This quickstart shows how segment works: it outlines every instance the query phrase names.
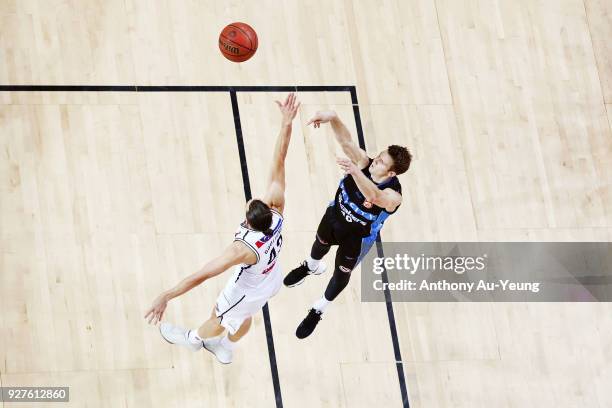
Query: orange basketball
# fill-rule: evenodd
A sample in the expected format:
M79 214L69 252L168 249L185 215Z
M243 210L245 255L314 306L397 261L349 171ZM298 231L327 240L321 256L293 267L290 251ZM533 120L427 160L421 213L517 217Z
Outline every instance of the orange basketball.
M258 45L258 40L256 32L247 24L239 22L228 24L221 32L219 38L219 48L222 54L229 60L235 62L243 62L251 58L256 52Z

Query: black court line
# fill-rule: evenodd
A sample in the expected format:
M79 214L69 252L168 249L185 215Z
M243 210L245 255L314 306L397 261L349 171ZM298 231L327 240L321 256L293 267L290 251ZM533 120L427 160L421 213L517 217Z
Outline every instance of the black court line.
M276 407L281 408L283 407L282 397L273 337L272 328L268 304L267 302L262 309L264 318L264 322L268 351L275 397ZM241 169L246 202L252 198L247 164L241 125L238 102L236 92L232 90L230 95L237 141L241 165Z
M294 91L301 92L350 92L355 86L140 86L136 85L130 86L104 85L0 85L0 91L11 92L38 91L43 92L153 92L290 92Z
M394 352L399 383L403 406L405 408L410 407L402 360L394 314L393 305L390 292L386 284L384 292L387 312ZM362 126L355 86L350 91L358 138L359 145L362 149L366 150L365 140ZM376 240L377 257L384 257L380 232ZM384 269L381 275L383 283L388 283L388 278L386 269Z
M102 85L0 85L0 92L229 92L231 101L241 166L245 197L247 201L251 198L251 192L237 99L235 92L350 92L356 126L359 145L362 149L366 148L355 86L174 86ZM389 290L385 288L385 299L401 394L404 408L409 408L409 402L394 314L392 300ZM283 404L272 332L272 327L267 303L263 308L264 321L276 403L277 408L282 408ZM379 233L376 243L378 256L383 256L381 238ZM388 282L388 277L385 269L381 275L384 282Z

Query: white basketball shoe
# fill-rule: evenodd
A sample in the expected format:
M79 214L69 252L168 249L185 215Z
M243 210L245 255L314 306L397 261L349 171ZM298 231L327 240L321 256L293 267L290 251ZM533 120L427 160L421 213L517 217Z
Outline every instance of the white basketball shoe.
M221 336L212 338L204 339L203 342L203 347L210 352L215 355L218 361L223 364L231 364L233 357L233 350L224 346L222 343L223 335Z
M190 340L189 335L191 331L174 325L170 323L164 322L160 324L159 328L161 336L169 343L184 346L188 348L193 351L197 351L201 349L203 345L201 341L194 340Z

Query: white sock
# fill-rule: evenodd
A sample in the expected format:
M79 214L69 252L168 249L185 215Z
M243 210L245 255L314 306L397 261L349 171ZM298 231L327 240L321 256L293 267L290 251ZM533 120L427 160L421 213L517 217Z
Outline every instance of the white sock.
M313 306L314 309L320 311L322 314L331 302L324 297L322 297L322 298L315 302Z
M306 260L308 268L311 272L316 270L318 268L320 261L321 260L316 260L309 256Z
M198 335L198 329L191 329L188 336L188 340L193 344L202 344L203 339Z
M233 342L229 339L228 335L226 335L221 339L220 344L225 348L231 350L233 350L235 345L235 342Z

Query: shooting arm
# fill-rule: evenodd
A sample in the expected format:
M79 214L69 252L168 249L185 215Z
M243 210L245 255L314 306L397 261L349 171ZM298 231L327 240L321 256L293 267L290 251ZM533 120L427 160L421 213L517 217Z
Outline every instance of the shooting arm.
M349 158L361 169L365 168L369 162L366 152L357 145L353 140L349 131L334 111L330 123L334 132L335 139L338 142L346 156Z

